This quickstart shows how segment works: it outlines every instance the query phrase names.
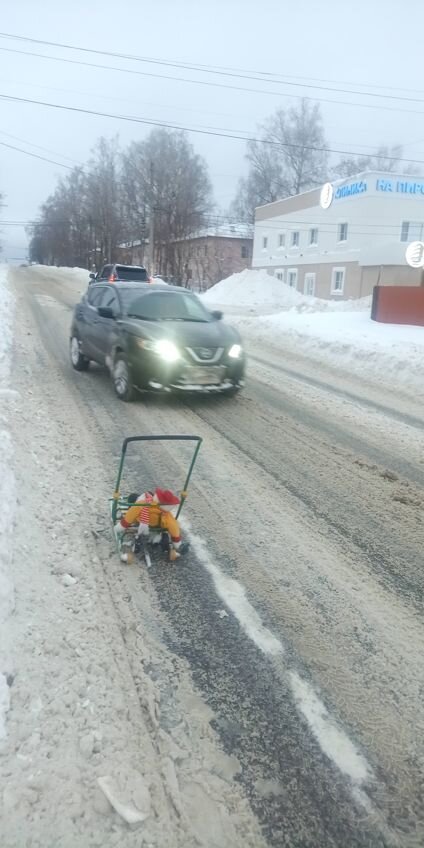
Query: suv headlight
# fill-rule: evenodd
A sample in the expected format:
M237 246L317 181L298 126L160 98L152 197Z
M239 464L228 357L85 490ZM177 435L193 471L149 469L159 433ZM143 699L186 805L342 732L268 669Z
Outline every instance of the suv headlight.
M241 345L237 344L233 344L229 350L228 355L230 358L239 359L242 353L242 349Z
M153 341L142 339L137 339L137 345L142 349L150 351L154 353L167 362L171 363L175 362L180 358L180 354L175 344L171 340L164 339Z

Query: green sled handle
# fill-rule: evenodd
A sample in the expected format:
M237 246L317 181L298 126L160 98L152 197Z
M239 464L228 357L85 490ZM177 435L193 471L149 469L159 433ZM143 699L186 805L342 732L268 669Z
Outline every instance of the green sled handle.
M180 514L186 498L188 487L192 473L202 441L202 437L191 435L148 435L144 436L133 436L125 438L122 445L121 456L117 479L112 500L112 522L116 523L116 517L120 495L120 486L125 460L128 445L134 442L165 441L190 441L196 443L194 451L181 494L181 498L176 517L178 518Z

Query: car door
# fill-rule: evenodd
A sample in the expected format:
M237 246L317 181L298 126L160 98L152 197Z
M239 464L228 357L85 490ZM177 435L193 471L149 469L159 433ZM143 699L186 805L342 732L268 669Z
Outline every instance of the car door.
M99 303L97 303L97 307L107 308L113 310L114 318L106 318L98 315L98 319L94 326L94 341L96 346L97 358L99 362L105 363L112 350L117 333L117 321L121 312L119 299L113 287L109 285L103 289L103 294Z
M84 305L82 317L84 328L82 332L82 340L85 354L90 358L100 362L97 338L98 332L97 327L99 320L99 315L97 309L101 302L107 287L96 284L89 288Z

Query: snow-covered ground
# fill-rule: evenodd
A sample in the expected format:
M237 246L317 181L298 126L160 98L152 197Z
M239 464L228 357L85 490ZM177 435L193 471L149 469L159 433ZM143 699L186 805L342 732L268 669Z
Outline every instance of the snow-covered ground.
M203 295L208 307L220 307L229 312L231 322L237 325L247 340L282 351L288 350L326 365L336 370L347 370L367 379L413 392L424 389L422 365L424 358L424 327L381 324L371 320L370 313L371 301L369 297L356 301L327 301L303 295L262 271L245 271L220 282Z
M9 290L17 278L0 271L0 307L2 322L0 345L0 563L0 848L60 848L135 848L142 845L166 848L248 848L264 846L259 827L233 777L240 768L236 760L225 754L209 722L212 713L193 685L188 668L179 666L162 639L163 622L150 581L143 592L140 574L123 570L111 538L106 506L111 492L110 455L102 456L91 415L81 412L79 391L74 392L72 376L40 340L37 323L26 305L26 280L15 289L16 311ZM68 307L48 296L59 269L30 270L36 294L32 305L42 324L54 313L62 328L59 356L67 359ZM75 295L86 282L86 273L77 269L66 274ZM49 281L42 294L37 293L37 277Z
M291 335L285 348L269 341L268 323L282 315L306 325L314 319L368 321L367 313L319 304L281 287L270 313L262 316L260 303L235 320L265 334L262 346L250 341L252 379L235 404L193 408L147 401L132 405L118 405L106 374L94 366L87 375L75 374L67 362L70 309L87 283L86 271L34 268L11 271L9 282L16 300L11 384L17 393L6 395L13 437L17 532L11 537L15 607L7 622L11 657L0 669L10 675L7 735L0 743L0 794L4 807L1 848L140 848L262 848L266 841L252 810L278 831L273 844L350 845L396 844L355 830L367 811L378 827L401 819L399 844L405 845L404 809L413 822L422 820L422 772L416 740L424 738L419 686L424 638L415 603L419 604L422 524L421 428L347 396L316 380L314 354L301 381L302 365L292 354L295 374L279 381L274 377L296 347ZM167 570L124 569L116 554L107 513L122 437L137 432L168 432L197 432L204 440L190 499L190 514L193 563L176 575ZM161 456L157 469L181 471L181 456ZM352 393L356 383L342 372L343 389ZM328 823L340 820L340 829L327 836ZM258 804L249 808L244 786ZM362 814L346 800L350 791ZM231 502L231 515L220 507Z
M31 267L32 278L36 279L38 275L44 279L51 278L52 283L60 280L63 273L65 270L67 279L75 285L75 291L81 294L87 289L89 282L89 271L78 267L68 268L64 269L61 267L41 265L35 265Z
M7 287L7 270L3 265L0 269L0 311L2 323L2 330L0 336L0 505L0 661L0 739L4 737L6 732L5 718L9 705L9 686L11 670L9 653L8 620L14 604L13 586L10 578L11 544L16 505L15 482L12 467L12 445L8 425L8 406L11 395L9 388L10 354L12 335L13 299Z

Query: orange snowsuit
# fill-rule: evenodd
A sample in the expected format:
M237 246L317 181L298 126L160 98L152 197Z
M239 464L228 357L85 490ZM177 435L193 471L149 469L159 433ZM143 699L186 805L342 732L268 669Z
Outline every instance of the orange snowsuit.
M135 503L127 511L121 520L121 524L125 529L134 524L139 524L142 518L142 512L148 508L148 524L150 529L164 530L168 532L173 543L177 543L181 541L180 527L179 523L172 513L163 509L157 503L151 503L147 508L144 504Z

